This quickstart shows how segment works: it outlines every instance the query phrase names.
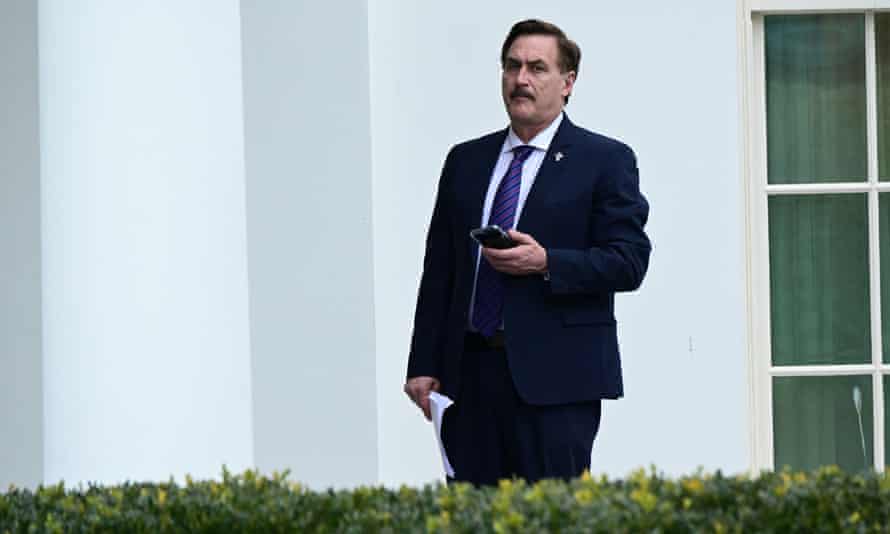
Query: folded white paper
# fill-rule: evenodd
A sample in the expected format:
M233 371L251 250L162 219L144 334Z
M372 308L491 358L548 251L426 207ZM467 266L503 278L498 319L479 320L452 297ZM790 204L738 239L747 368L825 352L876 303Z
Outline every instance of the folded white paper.
M454 471L449 461L442 439L442 422L445 410L453 404L453 400L446 396L433 391L429 396L432 420L443 463L444 469L446 473L449 477L455 477Z

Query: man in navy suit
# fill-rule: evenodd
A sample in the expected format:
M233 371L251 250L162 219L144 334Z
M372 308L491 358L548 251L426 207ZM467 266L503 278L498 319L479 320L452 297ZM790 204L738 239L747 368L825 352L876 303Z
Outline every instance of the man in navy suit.
M502 47L502 92L511 127L453 147L445 160L428 234L404 392L430 417L429 393L435 390L456 400L443 419L444 444L458 480L487 485L516 475L530 481L546 478L571 478L589 469L593 441L599 428L601 400L622 397L623 389L614 313L614 293L638 289L646 273L651 247L644 230L649 206L640 191L635 156L627 145L573 125L563 111L579 71L580 49L557 26L537 20L525 20L512 27ZM506 249L479 247L468 236L473 228L495 223L507 229L516 246Z

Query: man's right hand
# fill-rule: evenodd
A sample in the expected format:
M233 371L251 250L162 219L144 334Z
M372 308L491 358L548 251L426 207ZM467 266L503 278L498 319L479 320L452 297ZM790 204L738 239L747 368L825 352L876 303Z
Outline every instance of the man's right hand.
M404 391L409 397L423 412L427 420L431 420L429 395L431 391L438 391L440 386L439 382L436 378L427 376L410 377L404 387Z

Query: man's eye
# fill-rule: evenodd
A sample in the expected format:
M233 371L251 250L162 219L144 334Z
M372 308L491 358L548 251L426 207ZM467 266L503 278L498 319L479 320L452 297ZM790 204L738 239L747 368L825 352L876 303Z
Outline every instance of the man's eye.
M544 66L542 65L535 65L534 64L533 69L535 72L543 72L546 70Z

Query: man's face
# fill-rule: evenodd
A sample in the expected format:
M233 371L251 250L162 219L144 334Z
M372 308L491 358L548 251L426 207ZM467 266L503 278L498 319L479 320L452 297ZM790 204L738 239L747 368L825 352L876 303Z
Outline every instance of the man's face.
M564 97L570 94L575 80L575 71L561 73L558 64L558 50L556 37L548 35L524 35L515 39L508 51L503 67L502 78L502 94L511 123L517 126L542 126L550 123L562 110L564 103Z

